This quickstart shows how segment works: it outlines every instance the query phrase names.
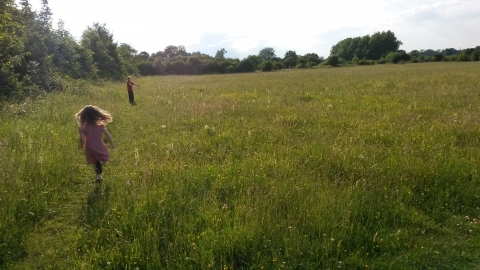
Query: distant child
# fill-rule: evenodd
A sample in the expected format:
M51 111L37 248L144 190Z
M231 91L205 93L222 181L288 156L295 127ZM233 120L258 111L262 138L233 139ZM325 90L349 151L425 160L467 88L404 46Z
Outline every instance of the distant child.
M134 96L133 89L133 85L137 86L141 86L140 85L136 84L132 81L131 82L131 78L129 75L127 78L127 89L130 103L134 103Z
M96 174L96 182L102 182L102 167L109 159L109 154L102 135L104 134L110 143L110 148L114 149L114 144L111 135L107 130L105 126L108 123L112 121L112 116L106 111L95 106L89 105L83 108L75 115L79 128L78 127L80 147L85 150L87 164L93 164L94 170Z

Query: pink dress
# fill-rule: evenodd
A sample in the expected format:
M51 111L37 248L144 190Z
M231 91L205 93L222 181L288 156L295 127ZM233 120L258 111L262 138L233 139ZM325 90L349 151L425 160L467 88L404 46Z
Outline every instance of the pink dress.
M106 146L103 140L103 131L106 127L103 125L97 125L87 124L79 128L79 133L83 132L86 142L85 147L85 151L88 164L94 164L96 160L103 161L109 161L109 154Z

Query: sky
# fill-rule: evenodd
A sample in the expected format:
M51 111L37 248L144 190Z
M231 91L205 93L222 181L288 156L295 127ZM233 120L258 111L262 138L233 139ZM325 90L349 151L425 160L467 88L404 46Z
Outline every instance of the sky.
M177 0L173 1L145 0L126 1L122 0L84 0L80 1L48 0L48 4L53 14L55 28L59 19L64 20L65 28L79 41L84 30L96 23L104 24L118 44L127 43L139 52L145 51L149 54L164 50L168 45L185 46L187 52L200 52L214 56L217 51L223 48L227 51L225 57L242 59L250 55L257 55L260 50L266 47L272 47L278 57L282 58L289 49L300 55L313 52L325 58L329 56L331 47L346 38L363 36L390 30L403 43L399 48L406 51L449 48L462 49L480 46L480 0L287 0ZM29 0L34 10L40 10L42 0Z

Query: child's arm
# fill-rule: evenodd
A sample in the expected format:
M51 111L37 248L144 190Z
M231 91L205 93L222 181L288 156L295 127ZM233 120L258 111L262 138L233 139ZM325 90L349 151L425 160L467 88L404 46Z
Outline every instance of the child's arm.
M83 132L79 132L79 147L80 149L84 149L85 147L85 141L84 134Z
M110 146L110 148L112 148L113 150L114 146L113 140L111 135L105 127L103 130L103 132L107 138L109 142Z

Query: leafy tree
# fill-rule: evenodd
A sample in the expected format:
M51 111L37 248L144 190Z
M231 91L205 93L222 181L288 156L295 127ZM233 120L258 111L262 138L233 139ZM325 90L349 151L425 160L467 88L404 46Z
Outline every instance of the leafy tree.
M439 62L443 60L444 60L445 56L443 54L439 53L438 53L434 55L433 58L435 62Z
M162 58L164 59L168 58L168 56L164 51L159 51L155 53L151 53L153 54L150 56L152 59Z
M147 53L149 52L144 51L140 52L137 56L138 57L142 60L146 61L147 60L149 59L150 55Z
M420 51L417 50L413 50L408 54L412 57L419 57L420 55Z
M180 45L176 48L178 48L177 55L178 56L188 56L191 54L187 53L185 46L181 45Z
M67 75L75 79L86 78L96 78L96 70L91 51L81 47L71 35L64 27L64 23L61 19L55 32L55 52L53 55L53 61L59 72L63 75Z
M166 70L167 68L165 63L161 60L163 59L158 58L156 59L155 59L153 64L152 66L155 75L162 75L166 74Z
M298 64L300 64L305 65L308 61L308 59L304 56L300 56L299 58L298 56L297 63Z
M262 60L260 61L273 60L274 57L276 57L274 49L270 47L266 47L260 51L258 55L258 57Z
M283 60L284 66L289 67L295 67L297 63L298 56L295 51L290 50L286 52Z
M168 45L164 50L163 52L159 52L156 54L163 54L161 55L157 55L165 58L172 58L178 56L188 56L188 54L186 51L185 47L182 45L176 46L172 45Z
M298 58L298 56L296 52L291 50L290 50L286 52L284 56L284 59L291 57L292 58L296 61Z
M472 55L472 61L480 61L480 51L477 50L473 52Z
M259 69L260 64L262 61L260 57L256 55L250 55L245 58L252 62L253 67L254 65L255 70Z
M332 46L330 53L338 55L339 58L348 59L353 59L356 55L359 59L361 58L365 58L373 60L377 60L381 58L386 56L390 52L397 51L402 42L398 40L395 36L393 32L389 31L383 32L377 32L371 36L367 35L362 37L348 38L345 39Z
M234 61L233 63L232 59L226 59L224 60L219 62L219 67L220 65L221 72L226 72L228 67L231 66L235 66Z
M459 62L465 62L470 61L470 58L466 54L462 52L462 53L458 55L457 60Z
M280 70L284 68L285 67L283 63L284 62L278 61L274 61L273 64L273 69L276 70Z
M177 55L178 53L178 47L176 46L170 45L166 47L163 52L164 52L164 56L167 58L171 58Z
M137 67L140 75L145 76L155 75L155 70L153 64L148 62L142 62L144 63L140 63Z
M361 37L358 42L357 48L355 51L355 55L361 59L366 58L370 50L369 45L371 37L368 35Z
M453 48L447 48L441 51L441 53L445 56L456 55L460 53L461 52Z
M222 60L225 59L225 54L228 52L223 48L222 48L216 52L215 58L218 59Z
M392 31L386 31L381 32L376 32L370 39L369 46L369 50L366 58L373 60L377 60L381 58L386 56L390 52L396 52L403 43L397 39Z
M101 25L98 23L94 23L92 27L88 27L83 33L81 43L83 47L92 51L93 53L93 59L98 70L98 74L101 78L112 79L121 79L124 72L117 44L113 40L113 36L105 26L105 24Z
M28 0L24 0L20 2L22 7L21 14L19 19L24 26L22 33L22 38L25 49L24 57L21 66L17 71L20 74L28 75L33 83L45 90L52 90L55 86L55 78L56 68L53 62L53 56L56 52L54 32L51 29L51 14L46 1L42 1L42 8L39 16L32 10Z
M231 65L229 66L225 69L226 74L227 73L234 73L236 70L235 66Z
M293 57L288 57L286 58L285 58L283 62L284 64L284 66L289 67L295 67L297 62Z
M212 60L207 60L205 66L205 72L208 73L216 73L220 72L220 67L218 63L218 61Z
M173 60L167 62L166 70L168 74L174 74L183 75L188 74L188 66L184 61L178 60Z
M0 3L0 86L0 100L14 97L20 95L22 91L26 89L25 86L30 84L28 77L23 78L15 71L22 63L24 56L24 45L21 38L21 32L23 28L19 21L17 21L13 18L19 18L19 11L15 8L15 4L13 0L2 0Z
M119 55L121 56L122 65L124 68L126 73L129 74L136 74L138 71L137 67L136 58L137 50L136 50L128 44L122 43L118 48Z
M426 49L428 50L420 50L420 55L423 56L433 56L438 53L440 52L438 51L437 51L430 49Z
M347 38L337 43L336 45L332 46L331 53L331 54L335 54L345 59L352 59L354 56L356 48L355 49L352 45L352 38Z
M322 59L315 53L308 53L303 56L307 59L307 62L311 62L316 64L315 65L321 62L324 59Z
M252 62L252 61L246 58L241 61L240 62L237 67L237 71L240 72L251 72L255 71L255 67Z

